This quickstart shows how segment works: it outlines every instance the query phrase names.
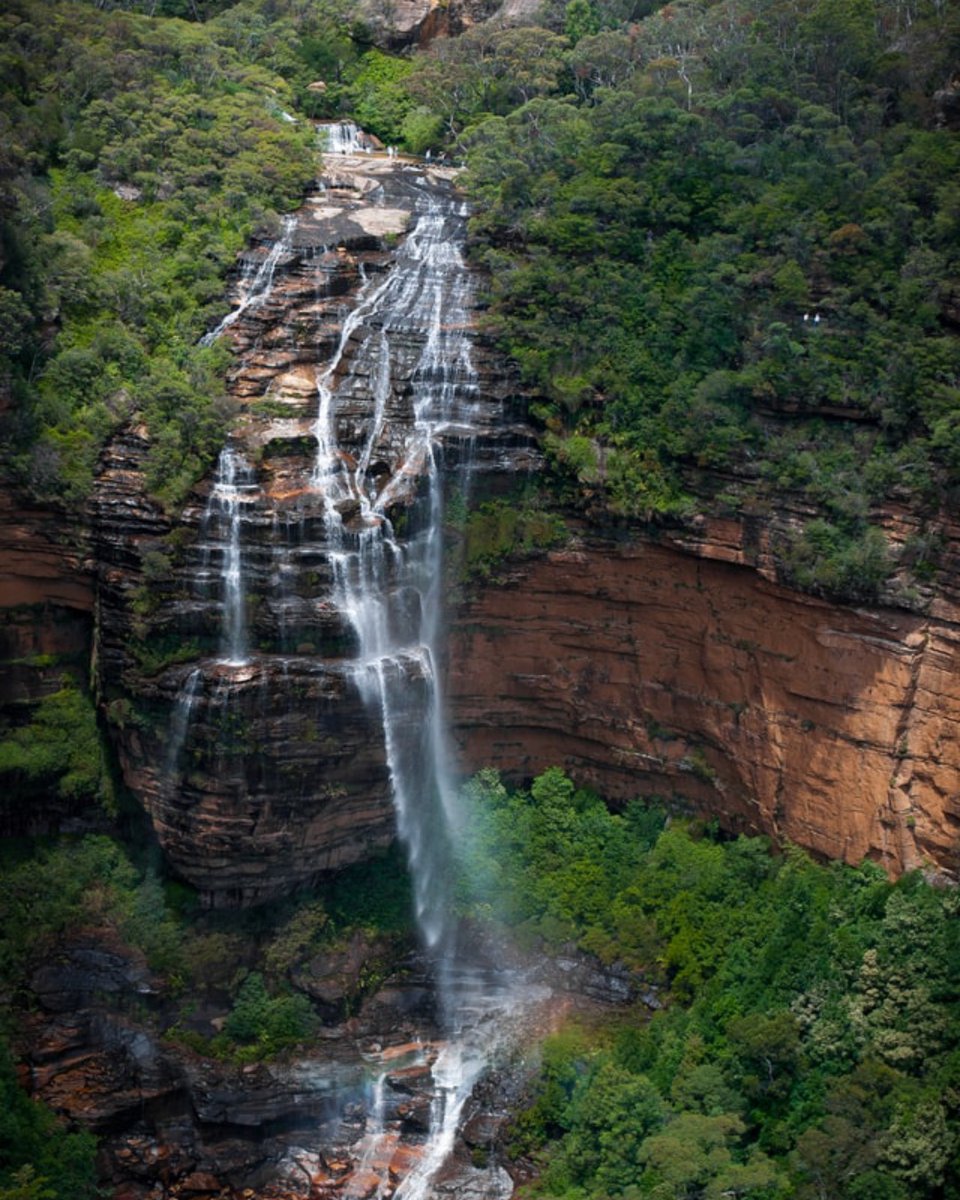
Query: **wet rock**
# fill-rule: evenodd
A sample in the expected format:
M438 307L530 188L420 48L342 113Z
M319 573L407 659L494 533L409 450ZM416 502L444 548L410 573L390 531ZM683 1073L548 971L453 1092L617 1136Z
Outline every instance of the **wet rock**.
M638 973L632 971L621 963L605 964L592 956L574 951L572 955L551 957L544 962L540 974L553 985L607 1005L626 1005L643 995L655 999L655 994Z
M433 1189L434 1194L438 1196L447 1196L461 1200L508 1200L513 1195L514 1187L512 1178L503 1167L495 1165L486 1169L463 1165L436 1182Z
M416 1095L423 1092L429 1088L431 1073L431 1069L429 1063L425 1063L407 1067L390 1073L386 1077L386 1083L395 1092L410 1096Z
M244 412L229 446L231 461L245 464L236 498L224 504L224 479L206 481L173 520L146 496L144 469L150 449L143 428L133 425L114 438L103 457L93 504L99 623L98 666L126 784L142 804L170 863L213 907L247 905L284 895L324 873L368 857L394 839L395 824L379 714L364 702L354 671L355 633L333 599L336 580L323 493L315 480L320 389L337 388L334 429L343 462L369 461L369 474L393 523L417 529L412 513L430 457L415 430L415 405L429 322L416 306L390 317L389 366L379 358L381 313L353 323L349 314L376 281L388 279L397 255L383 240L414 224L424 207L426 177L421 169L383 156L339 159L327 190L308 199L277 240L245 254L231 313L221 332L235 351L229 390ZM540 462L533 431L510 415L515 382L472 329L475 311L465 290L466 331L477 367L434 452L453 474L468 456L475 481L493 491ZM396 666L409 677L409 702L397 716L398 736L417 730L430 691L422 664L414 654ZM464 216L448 179L430 180L431 202L449 224L452 238L465 236ZM355 969L345 962L342 975L304 983L325 1006L342 1005ZM341 520L351 536L361 536L367 518L357 498L342 503ZM238 613L246 633L244 654L225 645L228 611ZM241 557L242 591L229 593L227 563L235 545ZM269 263L273 274L256 293L252 284ZM406 593L394 599L398 608L417 601ZM417 296L433 292L419 277Z
M395 1116L405 1131L424 1135L430 1132L432 1107L430 1096L418 1096L397 1104L395 1108Z
M465 1122L461 1129L460 1136L469 1147L478 1149L493 1147L498 1141L509 1119L506 1115L487 1112L476 1112Z
M220 1180L210 1172L197 1171L188 1175L179 1181L178 1187L181 1194L189 1195L198 1193L215 1194L221 1190L222 1184Z

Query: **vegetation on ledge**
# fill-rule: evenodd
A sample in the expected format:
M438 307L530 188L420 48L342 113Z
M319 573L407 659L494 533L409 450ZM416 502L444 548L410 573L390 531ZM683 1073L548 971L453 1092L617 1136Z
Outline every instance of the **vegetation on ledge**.
M786 496L818 514L819 527L784 536L784 574L802 588L845 599L872 599L894 564L871 529L872 514L883 501L906 500L933 519L957 480L960 415L960 139L945 114L960 32L956 8L936 3L835 4L833 0L682 2L637 21L609 0L586 0L555 11L554 31L512 30L529 52L519 72L507 71L507 48L479 30L450 47L437 47L409 88L435 83L431 96L468 158L475 256L491 273L491 324L529 383L548 399L538 410L554 462L587 501L615 514L650 519L703 505L703 474L733 475L726 503L760 513Z
M623 961L662 983L667 1006L651 1019L645 1009L594 1030L569 1030L548 1042L531 1102L513 1125L513 1151L540 1164L540 1180L524 1194L567 1200L716 1200L731 1196L762 1200L943 1200L960 1195L960 946L957 892L932 888L916 873L892 886L878 867L817 866L794 847L772 857L765 839L714 840L709 832L635 803L617 816L554 769L537 778L529 792L509 792L491 771L480 774L466 789L470 819L461 901L472 914L499 919L530 938L556 945L575 940L607 961Z
M30 720L18 726L0 722L0 783L14 805L30 805L49 792L81 806L93 800L109 812L115 812L114 787L93 701L69 674L63 674L57 690L42 698L30 714Z

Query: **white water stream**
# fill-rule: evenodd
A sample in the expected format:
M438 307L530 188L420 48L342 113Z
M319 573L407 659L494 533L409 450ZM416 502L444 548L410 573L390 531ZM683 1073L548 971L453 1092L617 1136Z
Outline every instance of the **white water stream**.
M457 790L447 743L439 667L443 626L443 524L445 488L453 482L467 492L478 389L469 336L471 285L461 252L464 214L458 202L417 171L403 175L416 197L415 220L387 273L365 277L356 305L344 319L337 347L317 379L316 454L310 484L322 500L326 547L333 578L332 600L353 632L355 647L347 672L382 728L399 836L408 854L418 928L436 980L442 1047L433 1064L430 1128L420 1159L395 1190L389 1174L390 1140L398 1137L385 1123L384 1071L373 1087L355 1173L358 1187L375 1177L363 1196L421 1200L445 1193L437 1182L455 1144L457 1129L473 1087L495 1056L508 1052L527 1006L543 997L541 992L469 967L457 950L452 884L452 849L459 830ZM246 513L261 498L255 472L235 449L223 450L203 521L204 577L222 598L221 664L242 666L251 655L246 616L242 534ZM249 309L270 296L275 268L289 250L296 223L287 217L281 236L265 257L235 310L204 340L211 341ZM327 154L354 154L365 148L357 126L341 123L326 127ZM470 1195L501 1200L513 1191L505 1171L492 1167ZM275 586L286 610L295 604L284 597L298 558L295 545L277 566ZM444 442L457 443L460 478L451 482L444 464ZM184 737L195 683L191 675L184 697ZM393 524L399 511L405 515L402 538Z
M353 676L366 701L380 710L400 836L407 848L414 887L417 920L428 948L435 950L451 936L451 903L447 892L451 838L457 826L456 793L446 744L437 663L437 639L441 626L443 481L439 470L440 434L452 426L468 427L477 378L464 332L470 280L451 233L458 212L424 188L417 221L385 280L368 282L361 300L344 324L338 348L318 382L317 453L313 484L322 491L336 603L355 631L358 649ZM423 345L413 371L413 421L405 431L398 468L386 484L370 467L383 453L397 454L396 431L386 428L394 384L393 338L406 341L413 331ZM338 434L338 397L358 375L369 380L371 407L359 454L344 454ZM416 532L405 540L398 539L389 516L390 505L411 489L419 491ZM351 362L342 367L349 346Z
M199 668L194 668L188 675L177 695L171 725L165 765L165 776L170 782L174 788L179 780L179 761L191 723L193 710L203 679L203 671Z
M419 175L417 219L386 278L368 281L358 304L344 324L338 348L318 380L317 451L313 483L322 493L336 604L354 631L357 647L353 676L362 696L381 718L399 834L407 850L419 930L434 967L444 1044L432 1068L433 1090L429 1136L418 1163L393 1193L394 1200L426 1200L451 1153L464 1106L482 1072L511 1039L515 1017L535 995L465 967L457 952L451 879L452 849L458 830L458 798L447 745L438 663L443 620L443 516L445 476L442 460L442 435L458 437L467 476L478 381L468 336L471 279L461 256L462 212L451 197L436 193ZM367 414L361 442L344 414L357 378L367 387ZM390 414L409 376L414 417L398 430ZM399 538L390 517L395 503L416 494L416 503L408 512L410 535ZM376 1129L382 1130L382 1115L371 1114L360 1165L365 1171L376 1158ZM493 1200L512 1192L506 1173L492 1168L482 1194ZM420 346L417 361L397 378L397 367L412 340ZM397 465L389 477L374 468L389 456ZM387 1180L381 1177L376 1195L386 1194ZM342 444L342 429L352 434L349 446Z
M296 216L287 214L283 219L281 236L272 244L267 254L258 266L252 261L244 262L239 282L240 296L238 306L223 318L218 325L201 339L201 345L208 346L217 340L223 332L231 326L244 314L261 306L270 297L276 268L281 259L290 253L293 233L296 227Z
M370 151L369 141L357 125L349 120L321 124L317 127L322 150L329 155L352 155Z
M202 582L209 583L218 578L222 589L221 662L233 666L245 665L249 653L243 566L242 525L245 508L257 502L259 491L255 471L239 453L229 446L220 452L214 484L209 497L202 524L204 543L204 564L200 577ZM220 569L215 578L210 568L210 557L215 552L221 556Z

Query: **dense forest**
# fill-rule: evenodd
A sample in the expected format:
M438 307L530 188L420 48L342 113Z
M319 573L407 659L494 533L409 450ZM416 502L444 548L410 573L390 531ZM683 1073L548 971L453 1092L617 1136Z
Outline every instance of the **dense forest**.
M960 965L955 892L936 892L914 874L892 887L877 867L822 867L791 847L773 859L764 839L718 840L704 827L668 820L654 807L636 802L618 816L555 769L537 778L528 792L510 792L489 772L467 785L472 825L463 888L466 910L478 918L506 923L515 935L541 945L576 942L606 960L621 960L669 988L670 1003L647 1022L631 1015L602 1029L570 1027L545 1046L541 1079L513 1127L513 1153L532 1156L544 1172L531 1194L575 1200L652 1197L663 1200L728 1197L884 1200L957 1195L960 1181L956 1078Z
M474 204L471 251L486 280L485 322L524 380L548 455L551 506L611 524L682 522L698 511L767 515L786 502L803 513L776 547L782 578L819 595L921 608L960 471L960 135L960 10L945 0L678 0L547 0L534 23L514 28L488 22L421 50L388 54L346 0L158 0L98 5L11 0L0 19L0 395L5 479L38 502L82 513L106 439L132 421L149 431L148 487L172 513L215 459L234 415L225 396L226 349L199 340L224 312L226 280L242 246L271 236L317 176L315 120L349 115L387 144L464 163L463 183ZM911 875L892 886L877 869L816 865L794 848L723 836L640 799L617 815L554 770L517 792L486 772L466 787L472 824L458 879L460 914L541 952L570 946L640 973L660 989L664 1009L566 1029L550 1041L511 1133L510 1153L539 1173L530 1193L571 1200L637 1199L955 1200L960 1194L960 958L956 894ZM397 855L378 865L376 887L349 871L322 889L243 918L200 914L188 890L114 835L7 845L0 875L0 990L14 1012L30 1008L29 969L91 922L140 949L167 989L165 1038L238 1063L282 1054L311 1035L320 1019L294 981L298 963L361 929L390 955L409 945L407 877ZM58 689L0 734L0 774L27 802L47 792L123 810L82 668L73 663ZM7 1053L0 1057L0 1200L68 1200L95 1195L94 1143L26 1099ZM203 1040L188 1024L193 997L228 996L229 1016L218 1038ZM910 507L922 530L894 553L880 528L883 504ZM553 516L537 516L537 545L563 536ZM527 536L516 513L499 550Z
M552 769L523 791L510 791L486 771L465 786L468 819L458 863L457 902L462 920L538 955L581 950L628 967L661 991L661 1008L652 1018L645 1005L567 1027L544 1044L541 1068L510 1128L508 1153L540 1174L530 1194L566 1200L654 1197L661 1200L710 1200L730 1195L762 1200L902 1200L960 1195L960 1006L960 926L956 891L933 888L916 873L892 886L878 867L821 866L790 846L775 855L764 838L725 840L703 824L668 818L662 807L639 801L612 815L600 799ZM358 932L380 945L384 975L409 943L409 884L399 855L348 870L321 889L251 913L201 914L188 889L162 880L152 865L111 838L88 836L82 840L7 852L2 879L3 934L0 940L0 989L27 1003L29 971L82 928L99 924L142 952L165 983L163 1037L210 1056L248 1064L296 1047L318 1030L319 1018L296 982L305 963L320 951L334 952ZM0 1198L74 1200L93 1192L93 1138L58 1131L47 1114L22 1096L7 1059L0 1060L0 1085L6 1097L0 1143ZM211 1040L192 1029L189 1016L199 999L232 996L224 1029ZM382 975L372 974L361 989L375 989Z
M383 54L349 4L188 6L189 21L150 19L138 12L22 2L5 15L1 262L7 427L15 475L40 497L82 501L100 445L113 427L139 413L153 432L151 486L166 503L176 503L212 458L229 417L222 398L223 357L196 342L218 310L226 272L240 246L293 204L314 175L310 127L289 117L351 115L386 142L467 160L477 262L490 269L490 324L535 391L560 495L611 516L678 520L698 509L767 513L783 495L796 497L808 519L778 547L782 576L799 587L849 599L872 599L897 567L891 598L910 608L937 562L938 518L953 489L960 453L957 430L960 312L957 102L949 77L960 48L957 8L935 1L676 3L651 13L652 5L577 1L543 8L540 27L502 28L492 21L403 57ZM895 562L876 521L879 504L908 503L926 524Z

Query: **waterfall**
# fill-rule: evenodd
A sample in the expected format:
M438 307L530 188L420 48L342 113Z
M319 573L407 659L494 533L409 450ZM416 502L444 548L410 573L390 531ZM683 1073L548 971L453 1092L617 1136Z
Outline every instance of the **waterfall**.
M243 575L243 557L241 531L244 508L258 498L258 490L254 471L242 456L229 446L220 452L213 489L210 494L203 522L205 538L216 532L220 540L216 545L208 541L202 578L209 578L209 555L214 548L223 555L220 576L222 595L221 661L232 665L243 665L247 660L248 644Z
M358 641L354 677L366 701L380 712L400 837L408 850L418 925L427 948L448 950L452 927L448 882L451 836L456 824L455 792L446 744L436 656L442 603L442 481L439 467L441 434L468 424L477 381L466 336L469 277L453 235L458 212L425 191L418 202L418 218L385 281L367 283L361 301L344 324L338 348L318 382L317 453L313 484L322 490L336 604L349 621ZM397 469L386 483L374 463L393 434L386 425L393 388L393 335L402 343L412 329L418 332L423 346L412 372L413 420L406 433ZM369 382L371 408L358 455L344 453L338 431L338 395L349 392L355 375ZM421 524L406 541L399 540L390 517L391 506L414 493L419 495L412 520ZM337 391L332 381L343 375Z
M170 730L169 741L165 766L165 773L171 787L175 789L178 779L179 759L191 724L192 712L203 677L201 668L196 668L189 673L177 695Z
M463 1109L484 1069L488 1066L503 1036L496 1023L503 1014L490 1008L489 995L484 994L486 1012L470 1027L451 1030L449 1039L432 1068L435 1091L431 1114L431 1136L421 1159L393 1193L392 1200L429 1200L434 1195L432 1184L437 1173L451 1154ZM502 1168L492 1166L483 1172L485 1179L482 1193L484 1200L509 1200L513 1193L512 1179Z
M277 264L291 251L293 233L296 227L296 216L288 215L283 218L281 235L274 243L258 268L249 262L244 265L240 279L240 298L238 306L223 318L218 325L201 339L201 345L211 345L228 328L247 312L259 308L270 296Z
M369 1096L365 1131L357 1144L355 1178L343 1195L428 1200L455 1143L467 1101L484 1069L515 1040L527 999L508 972L473 969L457 942L452 889L452 849L459 832L457 791L447 741L441 681L445 589L443 539L445 491L469 494L474 443L481 445L477 469L490 466L489 432L497 417L494 399L482 396L471 352L472 281L461 254L467 212L445 184L417 168L364 157L342 163L323 205L307 204L243 285L240 306L205 339L210 341L246 312L252 318L237 346L247 357L233 383L238 397L264 396L271 415L252 413L220 456L197 542L200 637L213 644L203 687L210 726L218 729L211 774L224 777L224 792L263 842L293 841L300 835L287 813L287 793L295 786L313 797L337 753L336 724L298 745L298 757L276 754L279 743L328 720L334 702L350 713L345 762L365 760L358 796L350 790L345 828L361 801L376 809L381 838L388 836L377 787L380 759L355 751L353 738L380 729L399 837L407 852L419 936L437 989L437 1019L418 1065L432 1100L424 1152L412 1170L405 1135L388 1073L382 1070ZM319 279L327 246L339 282L360 280L349 312L312 285L306 262L316 259ZM374 195L397 231L397 212L412 219L392 256L369 249ZM256 314L272 292L276 268L284 275L283 300L300 313L295 339L277 327L273 307ZM170 735L179 758L201 673L183 683ZM356 154L364 137L350 122L327 127L328 153ZM487 1200L511 1194L503 1170L468 1167ZM247 592L261 597L256 640L250 637ZM274 760L297 768L276 788L267 768ZM312 328L325 358L318 368L308 334ZM305 840L304 860L312 866L318 842ZM239 448L261 455L255 471Z
M317 125L321 141L321 148L326 155L353 155L370 150L369 141L357 125L351 121L340 121Z
M433 1065L430 1133L421 1159L394 1192L394 1200L424 1200L433 1195L434 1180L453 1149L464 1106L490 1059L515 1037L517 1016L540 991L521 992L512 977L470 968L457 951L451 882L452 848L458 831L457 792L448 752L438 663L443 624L444 571L443 548L444 486L454 482L467 492L479 389L469 341L471 282L460 251L464 212L418 175L410 185L418 189L417 218L387 276L366 279L356 307L344 322L337 348L317 380L318 408L313 486L321 493L335 604L356 637L351 674L366 703L380 717L399 836L407 851L420 937L433 963L444 1046ZM511 1196L512 1184L501 1168L479 1173L488 1200ZM461 478L454 481L444 463L444 442L460 445ZM392 421L399 396L405 404L405 419ZM401 510L405 515L404 537L399 536L394 520ZM363 417L357 418L353 395L363 394Z

